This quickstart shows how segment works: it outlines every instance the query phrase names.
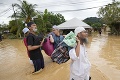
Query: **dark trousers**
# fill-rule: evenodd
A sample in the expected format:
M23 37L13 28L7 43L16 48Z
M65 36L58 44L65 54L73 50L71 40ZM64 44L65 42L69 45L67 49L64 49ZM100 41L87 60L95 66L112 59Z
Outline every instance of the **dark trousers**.
M32 60L34 65L35 72L38 71L42 68L43 70L44 66L44 59L35 59L37 60Z
M91 80L91 77L89 75L89 80ZM73 77L72 80L74 80Z

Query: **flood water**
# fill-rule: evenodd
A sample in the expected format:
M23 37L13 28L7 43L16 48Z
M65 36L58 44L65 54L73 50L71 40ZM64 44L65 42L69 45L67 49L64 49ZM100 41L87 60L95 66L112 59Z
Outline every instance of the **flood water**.
M69 80L69 72L70 60L67 62L63 64L57 64L51 61L50 57L45 54L43 50L42 52L44 56L45 64L45 69L41 72L37 74L33 75L31 73L33 70L33 65L30 64L28 58L26 49L22 40L15 39L11 40L6 39L1 42L0 43L0 80ZM96 34L91 35L93 36L88 37L89 39L89 44L85 47L87 47L88 55L90 61L92 65L91 72L91 74L92 80L120 80L120 36L108 36L107 34L103 34L100 36Z

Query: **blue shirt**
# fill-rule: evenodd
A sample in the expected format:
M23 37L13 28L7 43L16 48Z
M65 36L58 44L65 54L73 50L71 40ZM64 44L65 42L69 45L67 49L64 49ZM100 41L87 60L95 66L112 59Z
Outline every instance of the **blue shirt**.
M58 36L56 35L52 32L49 34L51 34L54 40L53 46L54 44L54 49L56 49L58 44L63 41L64 37L62 35Z

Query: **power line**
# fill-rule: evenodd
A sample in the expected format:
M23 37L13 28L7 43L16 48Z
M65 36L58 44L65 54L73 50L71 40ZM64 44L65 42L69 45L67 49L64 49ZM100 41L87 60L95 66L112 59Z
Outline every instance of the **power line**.
M79 1L81 2L74 2L68 3L67 1L67 4L66 3L66 2L61 3L63 4L59 4L57 5L56 2L47 4L50 6L47 7L52 6L64 5L70 4L82 3L91 2L96 1L97 0L91 0L93 1L89 0L89 1L83 2ZM49 5L50 4L56 4L54 5ZM60 3L59 0L58 2ZM45 5L45 4L44 3L44 5ZM43 7L44 7L44 6L43 5Z
M80 11L85 10L92 9L105 6L107 5L102 5L104 6L100 6L88 8L80 9L72 10L68 10L56 11L49 11L52 12L69 12Z
M6 14L11 10L13 9L9 8L9 10L8 10L2 15L0 15L0 17L1 17Z
M9 4L0 3L0 5L7 5Z
M85 10L92 9L100 7L103 7L101 6L96 6L98 7L93 7L81 9L69 10L56 11L50 11L53 12L67 12L80 11ZM1 14L6 13L4 15L12 9L10 8L9 8L5 10L0 13ZM69 3L72 4L78 4L76 3ZM105 6L107 5L102 5ZM82 1L82 3L83 3L83 2ZM85 2L84 1L84 3L85 3ZM3 16L3 15L2 14L2 16ZM0 15L0 17L1 17L1 16Z
M0 13L1 14L8 11L10 8L7 9L1 12Z
M46 7L59 6L65 6L63 5L67 6L71 6L79 4L83 5L83 3L89 3L95 1L96 1L98 0L93 0L93 1L89 0L91 1L81 2L73 2L65 4L64 3L62 4L57 4L45 6L43 6L39 7L41 6L35 8L42 8ZM101 1L104 2L109 2L107 1Z

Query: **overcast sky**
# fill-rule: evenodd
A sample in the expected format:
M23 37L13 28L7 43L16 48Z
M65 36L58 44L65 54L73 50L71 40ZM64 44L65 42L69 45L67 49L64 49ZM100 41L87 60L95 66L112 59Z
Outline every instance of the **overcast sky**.
M107 5L107 4L112 2L112 0L25 0L28 2L33 4L37 4L36 10L41 11L45 11L43 10L48 9L48 11L51 11L55 13L60 13L64 16L66 20L69 20L75 17L80 19L82 20L88 17L97 17L97 14L96 14L99 8L100 8L99 6ZM14 3L19 3L19 1L17 0L0 0L0 24L6 23L10 22L8 21L12 19L10 18L8 17L10 16L14 13L13 12L11 5ZM90 9L84 10L80 10L82 9L91 8L93 7L99 7L97 8ZM66 11L68 10L74 10L72 11ZM120 1L120 0L116 0L116 1ZM75 10L77 11L74 11Z

